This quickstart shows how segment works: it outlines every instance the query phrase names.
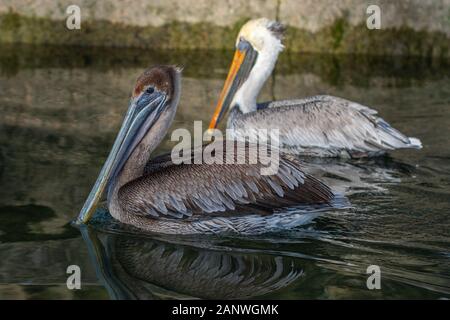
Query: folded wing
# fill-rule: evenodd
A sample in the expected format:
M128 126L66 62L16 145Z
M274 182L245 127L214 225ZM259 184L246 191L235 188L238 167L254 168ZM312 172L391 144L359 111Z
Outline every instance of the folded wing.
M147 166L146 173L141 177L124 185L120 190L118 196L123 210L129 213L156 218L163 217L196 219L205 215L225 215L250 212L270 213L276 208L291 206L297 204L328 204L333 201L334 195L326 185L303 171L300 164L294 159L287 156L280 156L277 173L273 175L262 175L260 170L263 166L260 161L256 164L194 164L173 164L168 153L150 161ZM202 152L202 148L191 152L191 160L196 152Z

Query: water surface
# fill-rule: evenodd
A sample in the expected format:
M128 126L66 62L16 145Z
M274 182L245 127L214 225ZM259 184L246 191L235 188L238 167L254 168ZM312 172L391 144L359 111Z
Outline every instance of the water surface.
M310 163L315 173L349 197L354 209L323 213L306 224L287 231L256 236L186 237L135 234L114 224L104 228L72 228L69 223L78 213L105 159L120 124L134 80L143 69L153 64L168 63L184 66L183 90L179 110L171 130L180 127L192 128L194 120L208 121L225 76L232 52L210 51L185 52L65 47L1 46L0 57L0 298L40 299L44 298L83 299L135 298L156 299L187 298L351 298L450 298L450 62L424 58L314 55L284 52L272 77L265 87L260 100L291 98L317 94L330 94L352 99L377 109L384 118L401 131L421 139L424 145L423 150L394 152L388 157L367 161L348 162L331 160ZM82 269L82 289L71 291L66 288L66 267L75 264ZM368 290L366 286L368 265L379 265L382 273L381 290ZM156 153L169 150L172 143L166 140Z

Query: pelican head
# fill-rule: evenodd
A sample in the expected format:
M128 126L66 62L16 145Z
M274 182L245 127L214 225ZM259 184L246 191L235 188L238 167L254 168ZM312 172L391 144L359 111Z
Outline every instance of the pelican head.
M282 41L285 28L281 23L264 18L261 18L248 21L241 29L236 40L236 51L230 69L220 96L212 119L210 123L209 129L214 129L230 106L239 106L244 113L256 110L256 99L263 85L273 70L275 64L279 54L284 48Z
M172 66L157 66L147 70L139 76L133 89L128 109L119 132L108 157L76 221L86 223L95 211L96 206L100 200L105 188L108 187L108 201L111 192L114 188L118 176L128 161L133 155L136 148L154 127L154 132L157 132L157 136L151 136L153 144L159 144L163 137L162 131L167 127L166 122L172 122L166 119L160 120L161 117L168 114L173 116L175 114L179 96L180 69ZM146 161L148 158L140 161ZM133 158L132 161L138 161ZM162 126L160 122L164 122Z

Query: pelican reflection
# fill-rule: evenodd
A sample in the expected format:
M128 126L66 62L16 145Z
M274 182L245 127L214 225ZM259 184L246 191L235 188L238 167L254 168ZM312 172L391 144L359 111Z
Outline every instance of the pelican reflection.
M274 255L230 250L224 251L208 247L203 240L201 248L185 244L171 243L137 235L121 234L98 231L89 226L81 225L80 230L82 234L99 279L113 299L190 299L194 298L215 299L245 299L263 296L286 287L302 276L303 270L295 258Z

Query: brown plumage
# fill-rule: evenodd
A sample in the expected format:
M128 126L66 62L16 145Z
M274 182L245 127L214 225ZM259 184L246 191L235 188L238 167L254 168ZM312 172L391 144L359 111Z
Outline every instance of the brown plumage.
M243 145L245 153L239 153L236 144L233 151L238 164L174 164L168 154L148 161L149 155L161 141L172 121L177 107L180 88L180 70L169 66L159 66L146 71L138 79L134 90L130 109L131 119L125 142L121 142L118 155L112 158L118 163L123 163L123 168L115 164L114 174L109 182L108 203L109 210L113 217L123 222L150 231L166 233L201 233L230 231L251 232L253 228L259 228L264 222L253 217L255 222L234 219L244 214L256 214L269 215L274 209L301 204L308 204L329 206L335 196L326 185L304 172L297 160L280 154L278 171L272 175L262 175L261 170L268 161L258 154L257 164L250 164L249 153L254 152L255 145ZM198 152L203 152L204 146L191 151L191 159ZM142 112L151 112L146 116L152 121L142 120ZM215 148L224 147L223 142L215 142ZM224 160L230 151L224 148ZM134 107L140 113L134 117ZM134 149L130 150L129 145L134 145ZM271 157L270 152L264 157Z
M156 89L167 93L170 98L173 94L173 84L175 80L176 68L169 66L162 65L158 66L153 67L155 68L145 70L136 80L136 84L134 88L132 96L135 97L139 95L147 87L151 84Z
M275 175L267 176L261 175L260 171L265 160L258 159L258 164L249 164L248 154L253 145L245 145L245 161L240 161L237 156L237 146L234 146L235 163L244 162L246 164L173 164L170 154L163 155L149 162L143 176L124 185L120 190L118 196L123 209L128 212L157 218L163 216L194 219L201 217L254 212L270 214L274 208L286 207L298 204L325 204L331 201L333 194L329 188L313 177L304 173L299 162L287 156L280 158L279 169ZM205 146L191 152L191 163L194 163L194 153L203 151ZM224 163L227 151L223 143Z

